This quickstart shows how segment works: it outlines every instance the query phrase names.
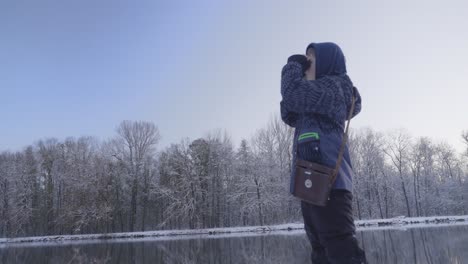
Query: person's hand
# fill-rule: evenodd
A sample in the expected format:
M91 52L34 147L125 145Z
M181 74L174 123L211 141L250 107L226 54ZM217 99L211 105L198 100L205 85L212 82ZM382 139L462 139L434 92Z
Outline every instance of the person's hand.
M293 61L301 64L303 73L304 73L309 69L311 65L311 62L305 55L297 54L289 57L287 61L288 63Z

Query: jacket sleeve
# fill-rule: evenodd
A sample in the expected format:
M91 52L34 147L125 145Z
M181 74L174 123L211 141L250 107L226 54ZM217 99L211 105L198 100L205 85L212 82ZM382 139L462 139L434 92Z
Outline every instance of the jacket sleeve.
M325 87L317 80L310 81L303 78L302 67L298 62L290 62L284 66L282 70L281 87L281 92L284 103L287 109L296 113L315 112L330 112L332 107L336 106L337 100L340 93L332 89Z
M362 100L360 94L357 88L353 86L353 94L355 99L355 103L354 110L352 115L352 119L353 118L361 112L362 104L361 106ZM348 110L348 114L350 110L350 108L349 107ZM348 106L351 107L351 104Z
M281 120L282 118L283 122L292 127L296 127L297 120L299 116L297 113L289 111L285 106L283 101L281 101L280 104Z
M353 117L359 113L361 109L361 99L358 91L352 86L352 82L347 75L341 76L332 76L310 81L303 78L302 68L300 64L296 62L290 62L282 68L281 85L281 93L284 106L287 110L298 114L303 113L316 113L324 115L338 121L344 121L347 117L351 105L352 93L355 92L356 102Z

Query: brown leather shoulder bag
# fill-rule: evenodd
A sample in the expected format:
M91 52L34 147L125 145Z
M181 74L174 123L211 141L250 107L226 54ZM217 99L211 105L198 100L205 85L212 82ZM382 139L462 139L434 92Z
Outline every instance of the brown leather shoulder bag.
M348 121L343 136L335 168L331 168L327 166L317 163L297 158L297 144L296 147L296 160L294 176L294 184L293 195L301 200L314 205L322 206L326 206L327 202L329 199L330 192L335 181L341 164L346 144L348 139L348 131L351 118L354 111L355 102L355 98L353 95L351 108L348 117Z

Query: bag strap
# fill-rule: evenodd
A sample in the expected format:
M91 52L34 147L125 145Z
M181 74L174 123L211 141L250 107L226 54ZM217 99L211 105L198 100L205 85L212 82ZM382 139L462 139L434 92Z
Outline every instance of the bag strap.
M348 134L349 126L352 116L354 112L355 102L355 97L353 93L352 99L352 103L351 108L348 115L348 120L342 140L342 141L339 152L338 158L332 177L330 181L330 188L333 185L337 177L339 170L342 161L345 148L348 138Z

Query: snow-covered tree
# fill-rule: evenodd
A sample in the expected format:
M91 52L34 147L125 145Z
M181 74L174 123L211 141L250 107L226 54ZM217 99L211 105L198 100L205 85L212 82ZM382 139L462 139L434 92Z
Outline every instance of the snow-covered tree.
M397 172L400 182L402 191L406 206L407 216L411 216L411 209L409 198L410 194L407 187L408 183L408 176L409 154L411 141L411 137L407 132L403 130L399 130L390 133L387 138L386 145L383 150L391 162Z
M153 156L156 146L160 139L159 129L152 123L141 121L131 121L125 120L118 126L117 131L118 136L114 141L115 147L113 155L125 169L128 174L128 183L131 191L130 206L129 221L130 231L136 230L137 201L139 198L139 186L142 180L145 163L152 154ZM144 212L147 208L142 208Z

